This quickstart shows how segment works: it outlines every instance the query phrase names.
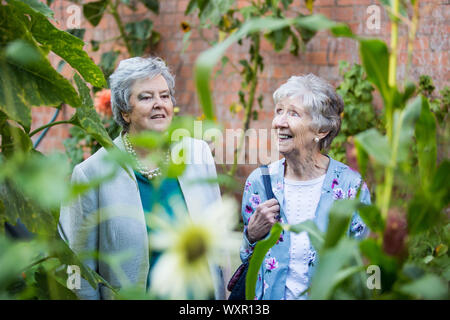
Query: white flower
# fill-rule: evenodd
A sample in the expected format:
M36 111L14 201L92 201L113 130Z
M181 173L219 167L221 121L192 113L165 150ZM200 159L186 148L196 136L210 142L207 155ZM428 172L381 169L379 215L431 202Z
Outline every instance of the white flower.
M155 231L150 234L149 243L151 248L162 251L162 254L151 271L150 286L150 292L163 299L206 299L212 296L214 291L213 279L210 272L210 265L225 265L230 252L238 252L242 237L240 233L233 231L238 221L237 211L238 207L233 199L225 199L207 207L201 212L195 213L195 217L189 217L178 203L173 202L169 203L175 212L175 217L171 217L166 214L155 214L149 220L151 227Z

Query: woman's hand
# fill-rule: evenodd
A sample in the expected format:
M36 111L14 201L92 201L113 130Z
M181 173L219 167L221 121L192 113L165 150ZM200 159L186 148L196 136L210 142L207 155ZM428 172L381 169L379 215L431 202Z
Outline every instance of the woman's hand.
M247 233L247 238L251 244L261 239L268 233L273 225L278 221L277 218L279 214L280 208L277 199L271 199L264 202L257 206L255 213L251 217L248 224Z

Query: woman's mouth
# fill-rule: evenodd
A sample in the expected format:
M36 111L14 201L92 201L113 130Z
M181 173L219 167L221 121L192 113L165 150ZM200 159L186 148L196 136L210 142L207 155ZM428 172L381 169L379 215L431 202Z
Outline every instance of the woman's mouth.
M278 134L279 140L282 141L286 141L293 138L293 136L288 134L280 134L282 133Z
M151 116L150 119L162 119L166 118L164 114L158 114Z

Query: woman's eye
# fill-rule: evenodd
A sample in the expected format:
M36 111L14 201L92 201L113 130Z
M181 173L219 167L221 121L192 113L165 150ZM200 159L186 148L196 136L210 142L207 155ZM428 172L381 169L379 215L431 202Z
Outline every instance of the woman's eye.
M299 117L299 114L297 112L293 111L292 112L291 110L290 115L294 117Z
M282 113L282 109L278 108L275 110L275 112L278 116L279 115Z
M148 100L152 98L151 96L143 96L142 95L141 100Z
M169 95L162 95L161 97L164 99L168 99L169 97Z

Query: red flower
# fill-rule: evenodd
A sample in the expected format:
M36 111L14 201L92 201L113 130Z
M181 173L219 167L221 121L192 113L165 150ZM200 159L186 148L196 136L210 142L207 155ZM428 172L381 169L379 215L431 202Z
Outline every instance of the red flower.
M98 113L103 116L110 117L112 116L111 101L111 93L110 89L103 89L95 94L95 96L94 105L97 112Z

